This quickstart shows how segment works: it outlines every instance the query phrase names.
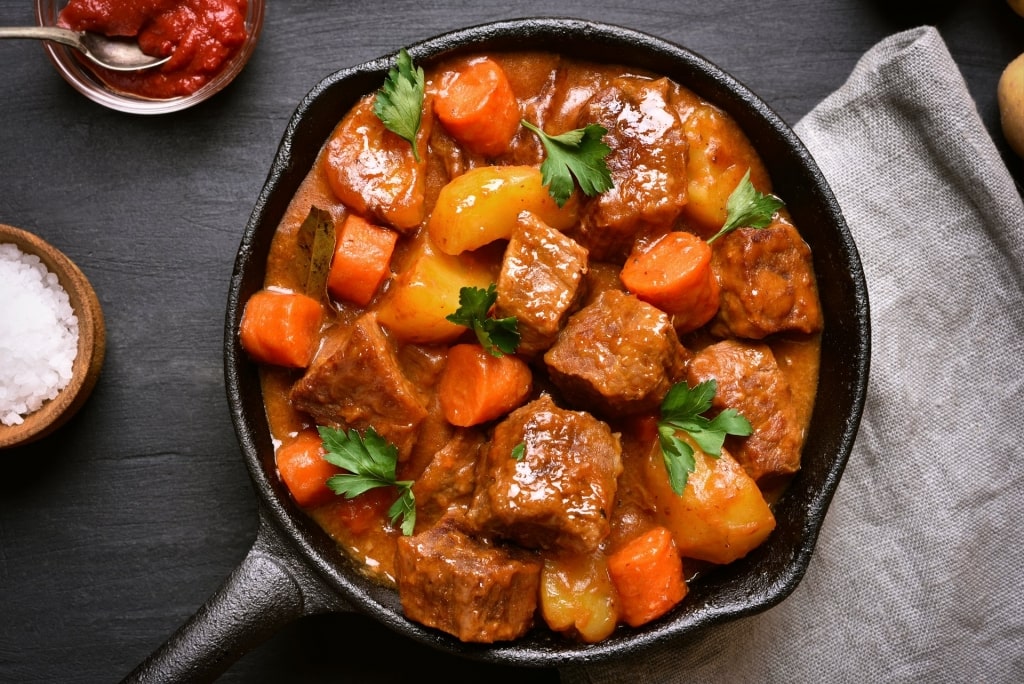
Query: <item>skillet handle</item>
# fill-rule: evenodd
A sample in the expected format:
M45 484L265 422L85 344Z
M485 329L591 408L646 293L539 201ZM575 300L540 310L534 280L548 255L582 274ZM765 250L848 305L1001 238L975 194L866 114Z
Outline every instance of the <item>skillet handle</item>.
M290 560L280 535L260 510L257 537L248 554L214 594L165 642L123 680L121 684L140 684L154 682L212 682L245 653L262 643L281 628L302 616L325 612L349 610L345 603L307 569Z

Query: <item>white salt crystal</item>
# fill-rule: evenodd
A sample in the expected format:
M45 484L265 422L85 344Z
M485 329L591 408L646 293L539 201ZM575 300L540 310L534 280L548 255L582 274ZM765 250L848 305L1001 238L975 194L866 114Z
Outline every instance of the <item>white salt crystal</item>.
M22 423L25 415L39 409L45 401L52 399L70 382L78 341L78 320L71 307L68 296L57 279L35 255L24 254L15 244L0 244L0 423L10 426Z

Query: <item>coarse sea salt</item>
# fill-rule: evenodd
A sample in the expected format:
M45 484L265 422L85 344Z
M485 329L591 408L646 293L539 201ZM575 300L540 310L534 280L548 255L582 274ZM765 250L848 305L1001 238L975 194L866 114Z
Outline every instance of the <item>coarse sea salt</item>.
M21 424L25 417L56 396L70 381L78 343L78 320L56 275L50 272L37 256L24 253L13 243L0 244L0 423L8 426Z

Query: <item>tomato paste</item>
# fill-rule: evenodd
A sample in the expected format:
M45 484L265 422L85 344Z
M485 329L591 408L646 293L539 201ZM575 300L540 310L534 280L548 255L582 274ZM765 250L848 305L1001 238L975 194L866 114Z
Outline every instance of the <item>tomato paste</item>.
M247 39L245 20L248 0L71 0L59 15L58 24L65 27L123 37L136 37L144 53L156 56L171 56L170 60L159 67L135 72L115 72L95 67L96 74L112 88L148 98L163 99L189 95L207 83L225 68Z

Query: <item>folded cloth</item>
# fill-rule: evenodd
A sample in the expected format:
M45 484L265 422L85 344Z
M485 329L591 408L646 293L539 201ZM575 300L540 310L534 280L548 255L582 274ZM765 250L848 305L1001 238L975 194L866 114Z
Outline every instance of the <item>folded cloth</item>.
M766 612L705 630L695 637L610 663L564 669L564 684L636 682L1019 682L1024 681L1024 562L1019 532L1024 506L1024 206L1013 181L983 125L959 71L937 30L924 26L888 37L863 56L847 82L795 126L832 186L860 252L868 284L872 319L871 375L862 426L804 578L790 597Z

